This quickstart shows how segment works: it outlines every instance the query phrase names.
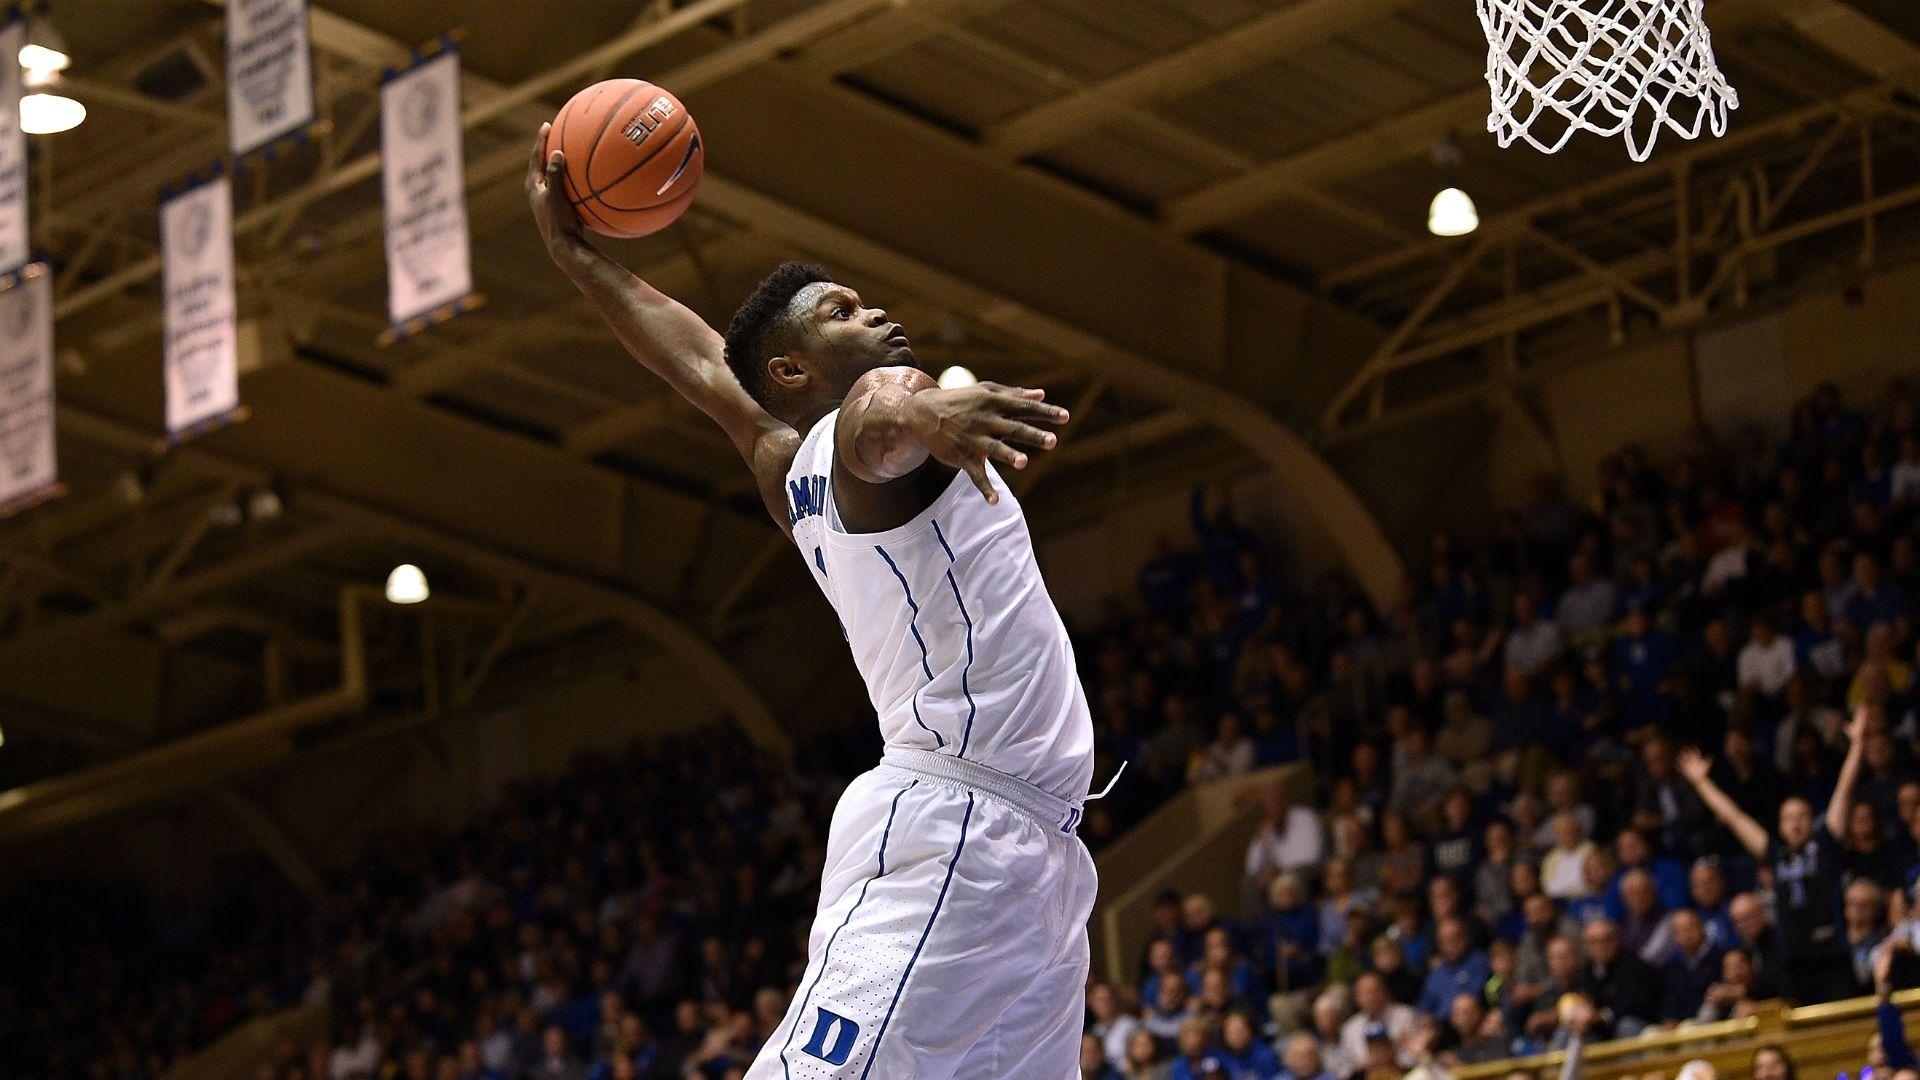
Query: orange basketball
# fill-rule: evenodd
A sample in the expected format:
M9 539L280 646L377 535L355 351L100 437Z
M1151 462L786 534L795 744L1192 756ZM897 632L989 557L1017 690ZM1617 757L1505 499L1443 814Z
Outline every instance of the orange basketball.
M564 153L566 193L586 226L603 235L630 239L656 233L676 221L691 203L704 173L704 150L698 128L681 102L671 93L643 80L624 78L601 81L577 93L560 109L547 136L547 153L557 148Z

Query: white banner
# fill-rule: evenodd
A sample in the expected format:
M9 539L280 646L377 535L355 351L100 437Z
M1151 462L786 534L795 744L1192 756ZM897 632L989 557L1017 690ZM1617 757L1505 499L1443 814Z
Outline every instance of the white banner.
M306 0L229 0L225 19L230 150L235 157L246 155L302 128L314 121L315 107Z
M160 213L164 307L164 349L166 424L170 435L234 410L238 405L236 314L231 185L224 175L163 202Z
M463 173L458 54L450 50L386 81L381 90L382 156L390 321L397 326L464 298L472 291L468 226Z
M52 322L51 275L43 272L18 279L14 286L0 292L0 508L45 491L56 483L54 371Z
M17 56L25 40L25 21L15 19L0 27L0 57L9 58L9 62L0 65L0 273L21 268L30 258L28 220L26 138L19 125L22 71L11 59Z

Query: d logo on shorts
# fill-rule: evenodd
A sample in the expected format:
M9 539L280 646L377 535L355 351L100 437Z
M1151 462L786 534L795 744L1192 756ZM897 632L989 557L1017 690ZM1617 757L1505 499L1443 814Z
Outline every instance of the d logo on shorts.
M817 1007L817 1016L815 1029L807 1045L803 1048L805 1053L837 1066L845 1063L851 1055L860 1030L857 1024L822 1007ZM828 1041L831 1034L833 1038L830 1046Z

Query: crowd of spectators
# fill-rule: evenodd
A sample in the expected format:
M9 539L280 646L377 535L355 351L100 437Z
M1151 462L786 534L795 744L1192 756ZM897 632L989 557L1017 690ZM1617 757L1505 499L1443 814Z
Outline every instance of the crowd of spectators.
M332 1037L307 1044L284 1040L259 1080L725 1080L739 1076L782 1013L804 960L828 820L851 763L876 756L872 748L821 741L791 766L756 753L742 739L707 734L634 747L624 757L586 756L559 782L513 789L497 808L451 837L385 836L317 901L291 890L266 867L235 866L223 897L207 907L157 916L135 896L45 892L11 899L0 923L0 1076L152 1078L242 1022L307 1002L331 1004Z
M1145 779L1104 811L1122 821L1187 784L1299 761L1312 767L1314 798L1274 784L1246 859L1243 896L1164 895L1135 978L1091 987L1083 1077L1330 1080L1397 1075L1422 1062L1452 1067L1670 1026L1748 1015L1765 999L1817 1002L1872 992L1876 958L1912 951L1911 891L1920 872L1920 782L1913 598L1920 587L1920 435L1911 388L1897 381L1869 414L1850 408L1830 385L1801 402L1780 445L1749 429L1729 444L1702 433L1663 470L1631 446L1604 461L1590 505L1571 505L1545 480L1528 507L1499 515L1477 550L1439 533L1423 553L1410 603L1379 613L1334 576L1302 595L1286 591L1257 539L1198 491L1192 509L1198 551L1163 544L1139 575L1139 610L1081 642L1104 771L1128 759Z
M1920 784L1912 599L1920 585L1920 439L1911 392L1897 383L1868 416L1825 387L1795 411L1790 437L1774 448L1752 431L1726 446L1704 437L1662 471L1631 447L1606 461L1592 505L1576 508L1544 483L1530 506L1498 516L1474 551L1446 533L1431 538L1410 603L1379 613L1337 576L1291 592L1257 538L1197 491L1194 551L1166 542L1139 574L1139 609L1077 639L1098 738L1099 776L1134 763L1112 798L1091 805L1081 834L1095 849L1184 786L1296 761L1310 766L1315 794L1267 790L1241 896L1165 895L1134 979L1090 985L1081 1074L1091 1080L1396 1078L1418 1063L1471 1063L1657 1027L1745 1015L1764 999L1823 1000L1872 991L1877 964L1916 939L1907 898L1920 864ZM283 1045L261 1080L675 1080L736 1078L780 1016L801 966L830 810L849 773L875 757L868 729L779 765L733 738L671 741L583 762L559 782L521 787L455 836L383 838L316 902L257 868L239 872L219 902L159 918L146 901L48 890L9 899L0 915L0 1046L24 1076L150 1077L247 1019L306 1001L332 1005L330 1038Z

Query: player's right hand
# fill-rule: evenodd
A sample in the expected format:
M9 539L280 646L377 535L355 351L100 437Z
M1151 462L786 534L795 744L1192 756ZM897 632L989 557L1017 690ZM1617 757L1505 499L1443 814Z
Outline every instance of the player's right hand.
M564 157L557 148L548 155L545 151L550 123L543 123L536 135L525 180L525 188L531 210L550 256L563 265L566 260L582 252L586 245L579 216L564 192Z
M1069 420L1068 410L1045 402L1045 390L1013 387L982 381L966 388L920 390L909 398L904 417L910 431L936 461L967 473L989 503L997 503L998 497L985 466L989 459L1016 470L1025 468L1029 459L1020 446L1049 451L1057 445L1058 436L1033 425L1061 425Z

